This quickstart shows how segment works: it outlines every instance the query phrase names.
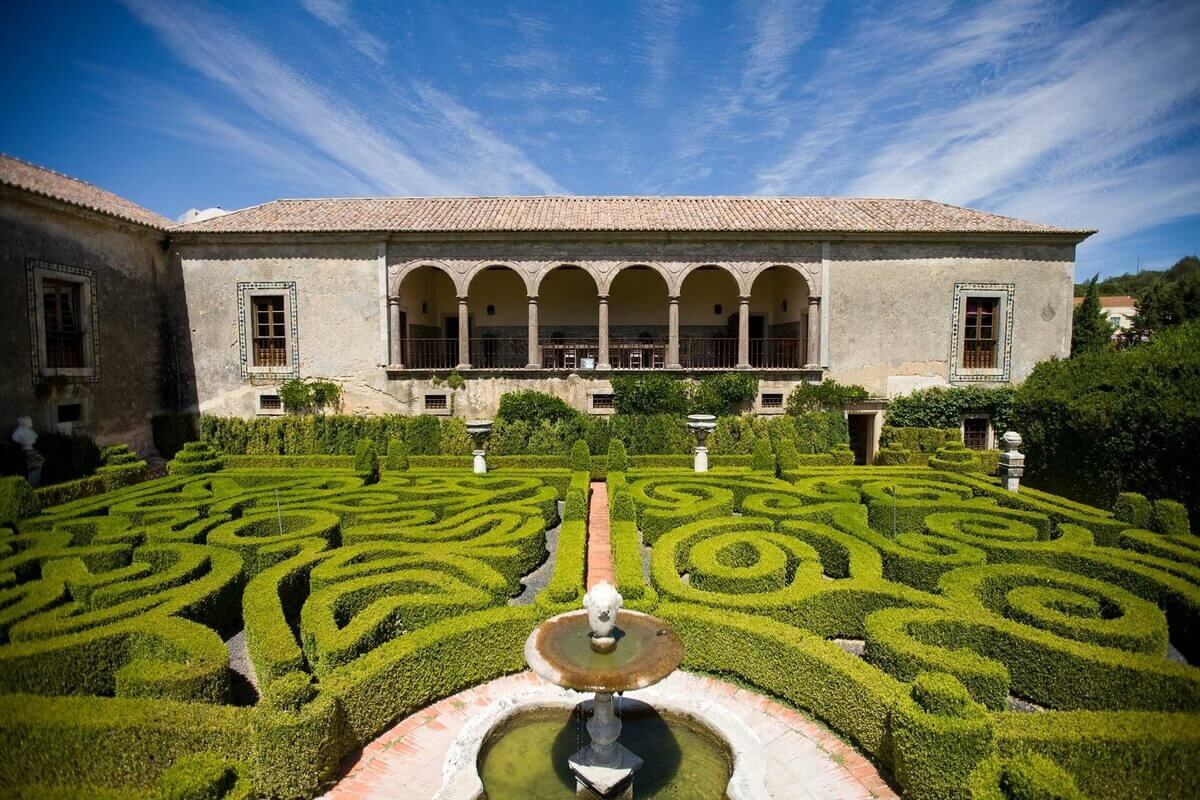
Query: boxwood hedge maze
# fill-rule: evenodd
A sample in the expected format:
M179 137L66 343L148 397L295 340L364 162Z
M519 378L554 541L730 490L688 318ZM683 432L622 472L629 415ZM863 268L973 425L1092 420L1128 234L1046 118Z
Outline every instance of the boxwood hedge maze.
M541 618L577 605L583 589L588 474L563 470L501 470L483 477L447 470L385 472L376 484L349 469L255 467L169 477L58 506L0 532L0 783L25 796L183 797L312 796L339 774L339 765L404 715L467 687L523 668L522 643ZM685 668L713 674L780 698L821 721L872 758L905 794L913 798L1200 797L1200 671L1186 662L1200 660L1200 547L1192 533L1142 531L1108 513L1036 491L1004 492L992 478L912 467L817 467L788 472L788 480L742 469L613 471L607 474L614 573L628 606L652 611L675 625L686 642ZM520 581L547 559L546 530L560 525L549 582L530 603Z

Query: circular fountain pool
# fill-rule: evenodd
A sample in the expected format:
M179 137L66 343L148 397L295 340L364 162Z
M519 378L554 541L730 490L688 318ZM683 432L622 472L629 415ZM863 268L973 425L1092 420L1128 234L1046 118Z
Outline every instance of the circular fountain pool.
M535 708L511 715L489 733L481 748L477 764L487 800L524 800L528 798L571 800L576 797L576 779L567 763L569 756L587 742L588 735L584 728L590 702L575 708ZM638 800L673 800L677 799L718 800L725 797L733 768L733 756L722 738L700 721L667 711L657 711L645 703L628 699L621 702L622 742L646 761L637 773L635 795Z
M623 610L613 634L617 644L611 652L597 652L591 644L588 616L583 612L569 612L549 619L535 630L526 644L526 660L535 672L559 686L586 692L621 692L644 688L658 682L676 669L683 658L683 645L677 634L662 621L652 616L634 611Z

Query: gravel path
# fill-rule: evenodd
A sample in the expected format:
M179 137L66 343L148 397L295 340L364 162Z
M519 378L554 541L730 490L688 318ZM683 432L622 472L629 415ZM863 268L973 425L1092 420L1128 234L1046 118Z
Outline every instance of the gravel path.
M552 576L557 548L557 544L561 526L561 518L565 505L563 501L558 501L559 524L546 531L546 546L548 553L546 560L536 569L521 579L524 589L519 595L509 600L508 605L531 605L537 593L547 586Z
M257 678L246 646L244 629L225 642L229 657L229 666L232 673L232 678L234 701L236 705L254 705L259 700L259 691Z

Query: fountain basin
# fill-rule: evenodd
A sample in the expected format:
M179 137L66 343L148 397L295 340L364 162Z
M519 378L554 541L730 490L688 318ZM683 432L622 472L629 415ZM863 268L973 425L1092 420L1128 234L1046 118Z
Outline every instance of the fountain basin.
M532 632L525 645L525 661L536 674L556 685L582 692L618 693L648 687L660 681L679 667L683 657L683 645L677 634L662 621L650 615L630 610L621 610L616 628L612 632L617 644L610 652L597 652L592 645L587 611L572 611L550 618Z
M516 712L488 732L479 754L477 766L487 800L523 800L535 797L541 800L570 800L576 797L576 778L566 760L580 743L582 727L591 710L587 701L573 708L538 707ZM693 717L657 710L638 700L625 700L621 709L623 741L646 760L637 774L637 800L665 800L677 798L693 800L724 800L735 762L730 749L717 732Z

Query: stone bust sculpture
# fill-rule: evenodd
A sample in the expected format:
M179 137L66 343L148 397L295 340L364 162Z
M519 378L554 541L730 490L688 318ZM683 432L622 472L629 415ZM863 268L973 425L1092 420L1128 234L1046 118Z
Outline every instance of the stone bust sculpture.
M587 612L592 638L609 638L616 623L617 614L622 605L623 599L616 589L606 581L601 581L590 589L584 596L583 605Z

